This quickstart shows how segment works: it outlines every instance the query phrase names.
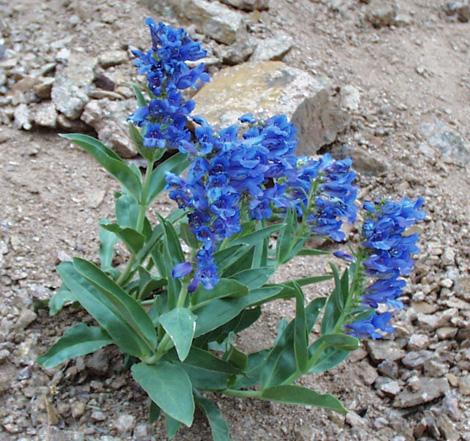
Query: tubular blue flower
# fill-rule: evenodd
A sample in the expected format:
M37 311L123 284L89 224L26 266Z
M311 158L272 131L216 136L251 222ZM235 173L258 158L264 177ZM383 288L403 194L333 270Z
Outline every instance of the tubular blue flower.
M390 323L392 316L391 312L377 313L374 312L369 318L355 322L346 326L349 328L349 334L357 338L367 338L378 339L382 338L384 334L394 332L394 328Z
M305 218L313 234L325 236L335 241L342 241L346 238L341 226L345 221L354 222L357 212L355 201L359 190L353 185L356 175L351 169L352 161L348 159L336 161L327 153L317 160L311 160L299 159L296 173L289 182L293 201L299 216Z
M161 23L156 23L149 17L146 22L150 29L152 40L152 49L144 53L138 50L132 51L136 57L135 64L139 73L146 76L148 89L150 93L150 100L147 105L141 107L128 118L136 126L141 128L144 145L149 148L177 148L184 153L194 153L191 140L191 134L187 127L189 117L195 106L194 102L185 98L182 91L191 88L196 88L208 81L209 77L202 63L194 67L190 67L187 63L196 61L206 56L206 51L202 49L199 43L192 40L184 30L171 27Z
M404 199L400 202L386 201L372 203L367 201L364 206L366 216L362 229L363 243L359 254L361 258L358 264L362 265L364 275L370 277L372 281L360 295L359 303L362 311L372 311L377 308L386 309L386 313L373 315L368 319L350 323L348 327L353 335L364 337L379 338L385 333L392 332L393 328L388 325L393 311L400 309L404 306L399 299L407 282L402 277L410 274L414 263L413 257L419 250L416 244L419 238L417 234L408 234L407 229L425 218L425 213L421 210L424 200L420 198L415 201Z
M192 266L190 262L181 262L183 263L176 264L172 270L172 277L175 279L179 279L185 277L191 273L192 271Z

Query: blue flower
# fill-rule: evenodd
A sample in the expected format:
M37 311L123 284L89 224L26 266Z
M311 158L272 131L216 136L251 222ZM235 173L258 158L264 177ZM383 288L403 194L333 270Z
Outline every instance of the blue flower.
M185 98L182 91L191 88L196 88L208 81L209 77L202 62L193 68L186 63L196 61L206 56L206 51L202 49L199 43L192 40L184 30L171 27L161 23L156 23L149 17L146 22L150 29L152 40L152 49L146 52L135 50L133 54L137 57L134 63L138 69L139 73L146 76L151 99L146 106L141 107L128 118L133 124L142 129L144 146L151 148L177 148L184 153L194 153L190 132L187 127L190 115L195 105L193 101Z
M352 323L346 326L349 330L349 334L357 338L367 338L378 339L382 338L384 334L394 332L394 328L391 326L390 322L392 318L391 312L377 313L374 312L369 318Z
M172 270L172 277L175 279L179 279L185 277L191 273L192 271L192 266L190 262L181 262L183 263L176 264Z
M394 331L392 327L388 325L393 311L400 309L404 306L399 299L407 282L402 277L410 274L414 264L413 255L420 251L416 245L419 238L417 234L408 234L407 229L425 218L425 213L421 210L424 200L420 198L415 201L404 199L398 202L392 201L368 202L364 203L365 217L362 229L363 242L359 254L360 258L356 264L362 265L364 275L370 277L372 281L360 294L360 308L362 312L373 311L379 308L388 312L382 314L374 313L369 319L351 322L348 327L353 335L364 337L379 338L385 333Z
M341 226L345 221L354 222L357 212L355 201L359 190L353 185L356 175L351 169L352 161L348 159L335 161L328 153L318 160L311 160L299 159L296 174L290 179L290 187L295 207L300 217L305 217L308 224L313 234L328 237L335 241L342 241L346 238Z

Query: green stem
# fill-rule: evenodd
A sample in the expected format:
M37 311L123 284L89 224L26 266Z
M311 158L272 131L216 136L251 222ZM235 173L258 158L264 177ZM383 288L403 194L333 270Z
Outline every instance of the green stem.
M137 222L137 226L136 228L139 233L142 233L144 225L145 216L148 208L147 202L147 198L149 187L151 180L153 169L153 161L147 161L147 167L143 183L141 199L139 202L140 207L139 210Z
M141 199L139 202L139 210L137 222L136 229L139 233L143 232L145 217L148 207L147 202L146 202L153 169L153 161L147 161L147 167L143 183ZM129 260L124 270L120 275L116 282L120 285L122 285L126 283L131 273L132 268L135 262L135 255L132 255Z
M362 283L363 271L362 256L357 256L351 283L350 295L348 297L344 308L342 312L332 333L336 333L343 332L343 327L347 319L351 312L352 308L356 305L358 297L362 294L363 288Z
M257 398L262 399L261 392L262 391L244 390L227 389L223 391L223 394L236 397L249 398Z
M123 272L122 272L117 280L117 284L119 285L123 285L127 280L130 274L133 265L135 261L135 257L136 256L132 255L129 260Z
M173 347L173 343L170 336L166 332L158 346L157 351L154 356L147 360L147 363L150 364L154 363L159 360ZM188 292L188 288L186 283L183 284L177 301L176 308L184 307Z

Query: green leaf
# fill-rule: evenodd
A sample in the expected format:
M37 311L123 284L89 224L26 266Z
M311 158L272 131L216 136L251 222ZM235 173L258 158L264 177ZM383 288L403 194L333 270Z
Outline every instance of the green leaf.
M195 305L208 302L218 298L222 298L233 297L231 298L241 297L247 295L249 291L247 287L241 283L235 280L222 278L215 287L211 290L207 290L201 285L191 296L191 303Z
M300 256L315 256L326 255L330 254L330 252L326 250L318 249L302 248L297 255Z
M211 342L217 341L218 342L223 342L229 335L231 333L237 334L250 326L261 316L261 308L259 307L244 309L238 316L221 326L197 339L196 341L198 346L204 346Z
M103 229L113 233L123 242L132 254L138 253L142 248L144 244L145 240L144 236L135 230L127 227L123 228L117 224L107 224L102 226Z
M62 137L73 142L81 147L90 154L113 176L139 201L142 189L142 187L140 179L120 157L107 147L100 141L90 136L81 134L61 134Z
M148 161L158 161L165 153L167 149L159 148L151 148L145 147L142 135L140 129L133 125L130 121L128 124L129 135L134 145L137 149L141 156Z
M200 336L215 329L231 320L239 314L243 309L261 304L275 297L283 288L275 286L271 287L261 288L250 291L248 295L235 299L218 299L214 300L209 303L202 306L196 305L198 318L196 324L196 328L195 337Z
M156 333L150 318L140 304L131 297L115 282L111 279L97 267L93 264L83 259L77 258L73 258L73 264L78 273L84 277L90 283L96 287L102 294L108 298L118 307L120 311L126 318L129 324L131 324L137 334L154 348L156 347L157 341Z
M264 365L260 374L261 383L264 387L276 385L280 384L296 371L298 364L296 360L296 356L294 342L297 333L296 324L296 317L284 329L284 330L278 337L274 346L266 358ZM312 301L305 309L305 330L308 334L313 327L318 316L325 302L325 299L319 298ZM303 350L300 346L299 350Z
M211 429L212 437L213 441L231 441L229 426L222 416L221 413L216 404L198 394L196 397L196 402L197 406L201 408L205 415L209 423Z
M329 394L320 394L311 390L295 385L279 385L263 390L261 394L261 398L288 404L298 404L319 407L333 410L344 415L348 412L347 411L339 400L335 397Z
M318 350L324 350L330 348L349 351L353 351L359 348L359 339L340 333L335 334L330 334L324 335L320 337L310 346L309 351L310 355L312 355Z
M196 326L196 317L188 308L176 308L164 314L159 317L159 322L170 337L174 344L180 360L184 361L188 355L190 350Z
M312 284L321 283L321 282L330 280L334 277L330 274L325 274L327 275L315 276L310 276L294 280L286 283L288 285L292 285L292 282L294 282L300 286L302 287L305 286Z
M174 419L167 414L165 412L165 424L168 438L172 440L180 428L182 424L178 421Z
M150 253L161 241L164 233L162 224L156 225L151 234L147 239L145 244L141 251L137 254L136 259L137 263L141 264ZM174 223L186 215L184 211L185 210L177 209L172 211L166 219L167 222ZM121 222L118 223L122 226Z
M65 304L70 302L74 302L77 300L71 291L63 284L59 289L49 300L48 306L50 315L53 316L60 312Z
M236 262L243 256L250 251L252 247L248 245L237 245L231 246L218 251L214 255L214 260L218 269L220 273L223 273L223 269L224 270L232 265Z
M182 173L186 168L189 164L189 159L188 161L187 155L181 153L177 153L172 156L160 164L152 173L148 192L147 201L146 201L148 205L164 188L166 184L166 173L170 172L174 173L178 175Z
M261 242L265 239L269 238L272 234L285 228L286 224L281 223L275 224L262 229L251 232L247 234L243 234L229 241L230 246L241 244L245 244L254 246Z
M237 367L242 371L246 369L248 361L248 356L244 353L236 348L235 346L231 345L229 350L224 354L224 358L230 363Z
M321 357L321 359L310 368L308 372L312 374L319 374L334 368L335 367L345 360L351 351L339 350L331 348L326 350L325 350Z
M107 219L101 219L100 222L99 236L100 242L100 262L101 268L105 271L112 268L112 262L114 254L114 247L117 242L117 238L115 234L105 229L104 226L110 223Z
M304 305L304 296L298 284L296 287L296 314L294 322L294 348L297 370L302 373L306 368L308 359L308 339L306 325L306 317Z
M180 230L180 236L189 247L195 249L199 248L199 242L198 242L196 237L191 230L188 223L187 222L183 222L179 224Z
M248 359L246 371L237 377L236 381L233 386L237 389L251 387L256 385L260 383L260 378L263 367L266 361L270 351L267 349L254 353L248 355Z
M161 409L151 400L150 400L149 419L149 423L153 423L157 421L159 418L161 413Z
M84 324L78 324L64 332L64 334L44 355L40 356L37 360L39 364L48 369L52 368L62 363L67 360L94 352L99 349L105 346L113 343L108 334L99 327L89 327Z
M259 288L268 281L268 280L273 273L275 269L267 267L258 268L248 269L235 274L231 276L231 279L234 279L251 289Z
M192 423L194 414L194 401L191 382L186 372L181 366L164 361L160 361L155 365L149 365L142 363L134 364L131 369L132 376L147 393L150 397L166 414L189 427Z
M218 358L210 352L204 350L196 347L192 347L186 361L179 363L189 376L194 387L198 389L207 390L222 390L226 388L228 383L231 378L240 373L240 370L226 361ZM169 361L177 362L177 356L171 351L166 357Z
M226 268L220 270L221 276L227 278L231 278L235 274L245 270L251 269L253 264L253 260L255 253L255 246L248 246L245 252L241 254L241 255L233 264L224 266Z
M151 355L156 345L156 334L149 317L138 303L119 288L115 289L116 284L96 267L90 263L76 259L81 270L93 278L98 273L98 283L102 282L103 277L107 285L111 286L111 290L99 288L87 278L78 272L77 268L70 262L65 262L58 266L58 271L66 285L73 294L75 298L111 337L116 345L125 353L138 357Z
M296 233L298 229L297 215L295 209L290 209L287 214L285 218L286 226L282 231L279 236L277 240L276 253L277 257L277 261L281 264L285 263L290 260L293 256L292 251L296 244ZM302 241L305 242L305 239Z
M130 194L126 192L121 193L117 192L115 195L115 213L118 225L124 228L127 227L134 229L136 229L139 209L138 201Z
M335 282L335 286L330 296L329 296L326 304L324 316L322 321L321 334L324 335L332 332L339 325L339 321L343 316L343 311L347 303L349 293L348 280L348 270L346 270L341 279L336 265L331 264L331 266Z
M147 101L142 92L138 84L134 83L132 83L131 86L136 97L137 101L138 107L146 107L147 105Z

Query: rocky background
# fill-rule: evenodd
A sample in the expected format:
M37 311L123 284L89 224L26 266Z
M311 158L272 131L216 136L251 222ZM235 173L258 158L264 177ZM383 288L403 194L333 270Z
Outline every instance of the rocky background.
M422 251L404 301L410 306L398 316L395 337L382 341L368 342L343 365L328 374L302 379L307 386L337 394L350 410L346 418L324 411L222 397L217 401L231 424L234 441L269 440L315 441L320 440L470 440L470 92L470 6L468 1L414 0L152 0L132 1L46 0L0 0L0 181L2 188L0 223L0 440L163 440L162 427L146 422L146 398L122 368L121 360L113 350L104 350L51 371L41 370L33 361L73 321L91 319L72 309L50 318L43 305L60 284L53 265L76 254L94 258L97 250L97 219L112 215L114 184L86 155L56 135L67 130L97 135L127 159L140 162L126 134L126 116L136 107L129 81L137 81L131 62L131 47L146 48L150 42L142 19L147 16L185 26L193 36L203 40L210 53L206 61L214 79L195 95L198 113L221 125L233 122L239 114L255 110L259 114L287 113L299 128L300 152L311 155L328 151L337 157L352 156L360 176L361 198L424 195L429 218L422 226ZM263 348L275 337L277 319L294 314L291 302L278 302L265 308L263 321L240 337L240 345L249 351ZM325 264L312 258L301 258L278 274L279 280L320 272ZM192 430L182 430L176 440L209 440L209 430L204 420L198 417ZM309 289L309 298L328 292L327 286ZM162 198L154 208L162 212L170 211L170 204Z

